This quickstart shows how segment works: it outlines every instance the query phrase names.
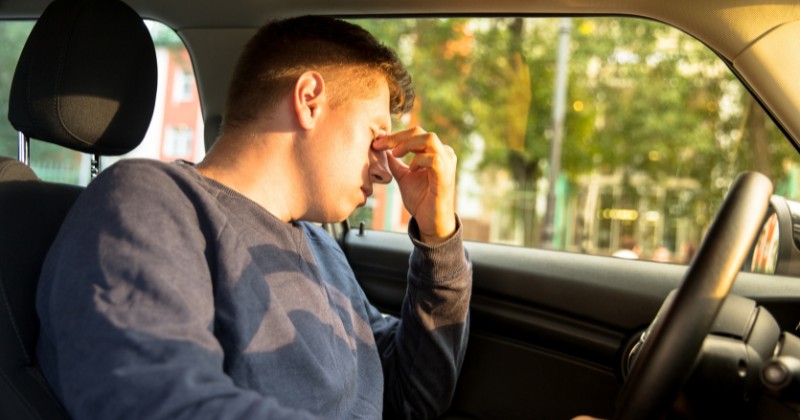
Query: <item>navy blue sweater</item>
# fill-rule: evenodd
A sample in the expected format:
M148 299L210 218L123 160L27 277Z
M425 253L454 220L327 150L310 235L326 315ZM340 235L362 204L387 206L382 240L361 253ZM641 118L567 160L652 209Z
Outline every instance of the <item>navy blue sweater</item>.
M459 232L446 242L432 247L417 241L414 222L409 229L414 248L410 260L407 292L400 319L383 315L369 304L340 248L324 230L310 223L284 223L242 195L199 174L190 164L136 160L119 162L93 181L69 214L47 258L38 288L37 309L42 323L38 354L45 376L68 411L75 419L256 419L432 417L446 409L452 397L467 341L471 270Z

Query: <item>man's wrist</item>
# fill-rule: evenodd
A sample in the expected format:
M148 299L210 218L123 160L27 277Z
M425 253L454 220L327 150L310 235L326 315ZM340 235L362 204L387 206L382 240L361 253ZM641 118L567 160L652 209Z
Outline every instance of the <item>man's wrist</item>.
M436 245L444 242L451 238L455 234L456 230L455 227L449 234L445 236L431 235L427 235L420 233L420 241L428 245Z
M453 214L453 218L448 227L442 227L441 222L438 227L439 232L433 234L423 232L416 218L413 216L409 224L409 236L417 242L429 246L435 246L444 242L446 242L456 236L460 228L460 221L457 214Z
M445 224L439 224L440 233L439 231L434 234L427 234L419 230L419 238L421 242L430 245L435 245L446 241L452 237L456 233L458 225L457 217L454 213L450 222L446 224L450 226L441 226Z
M434 244L424 242L420 234L419 227L416 220L412 218L409 224L409 236L414 246L410 262L410 267L417 277L426 280L426 284L437 284L448 281L459 276L465 269L469 269L470 265L461 238L463 226L457 215L454 216L456 223L455 231L446 239L438 243Z

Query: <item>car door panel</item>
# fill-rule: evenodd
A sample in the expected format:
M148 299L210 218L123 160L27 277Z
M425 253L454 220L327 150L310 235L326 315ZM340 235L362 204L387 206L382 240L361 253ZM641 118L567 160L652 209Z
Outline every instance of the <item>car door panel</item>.
M583 413L610 417L620 384L622 358L643 329L650 323L668 292L679 285L686 271L686 266L472 242L465 242L474 270L470 342L452 409L453 413L466 418L566 418ZM375 306L388 313L397 314L405 292L408 257L412 246L406 235L370 230L360 233L353 229L343 236L343 248L365 292ZM733 292L758 300L774 314L784 329L793 328L798 320L796 308L800 298L800 283L793 278L741 273Z

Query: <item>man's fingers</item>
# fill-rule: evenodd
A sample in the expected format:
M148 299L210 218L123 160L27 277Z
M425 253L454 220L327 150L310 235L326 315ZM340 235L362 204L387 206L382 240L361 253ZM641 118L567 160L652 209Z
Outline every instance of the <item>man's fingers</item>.
M445 174L450 173L450 169L455 169L456 156L452 148L442 143L436 134L427 132L418 127L377 138L373 143L373 150L386 152L390 171L398 181L408 173L424 168L430 168L435 172ZM408 165L401 161L401 157L413 152L414 157Z
M419 127L408 128L394 133L381 136L375 140L376 146L384 150L396 147L399 143L412 137L427 134L425 130Z
M391 149L394 156L401 157L409 153L438 152L443 144L434 133L429 133L418 127L414 128L405 130L381 137L375 140L373 147L377 150L387 150Z
M394 156L387 152L387 161L389 169L394 178L398 180L402 179L410 171L409 167L398 158Z
M416 154L409 166L409 170L414 171L420 168L431 168L435 169L434 166L438 161L438 155L431 153L426 153L422 154Z
M427 133L417 136L411 137L397 144L392 150L393 156L402 157L409 153L414 153L419 154L427 152L438 152L441 147L441 143L436 135L431 133Z

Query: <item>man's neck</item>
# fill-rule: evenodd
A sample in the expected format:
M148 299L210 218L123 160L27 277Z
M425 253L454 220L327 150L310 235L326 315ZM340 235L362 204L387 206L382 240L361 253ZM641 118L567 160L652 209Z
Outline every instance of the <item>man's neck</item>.
M197 168L201 174L225 185L260 205L280 220L287 222L298 219L298 205L303 205L298 193L297 173L292 153L292 141L288 133L264 133L256 135L252 134L222 135Z

